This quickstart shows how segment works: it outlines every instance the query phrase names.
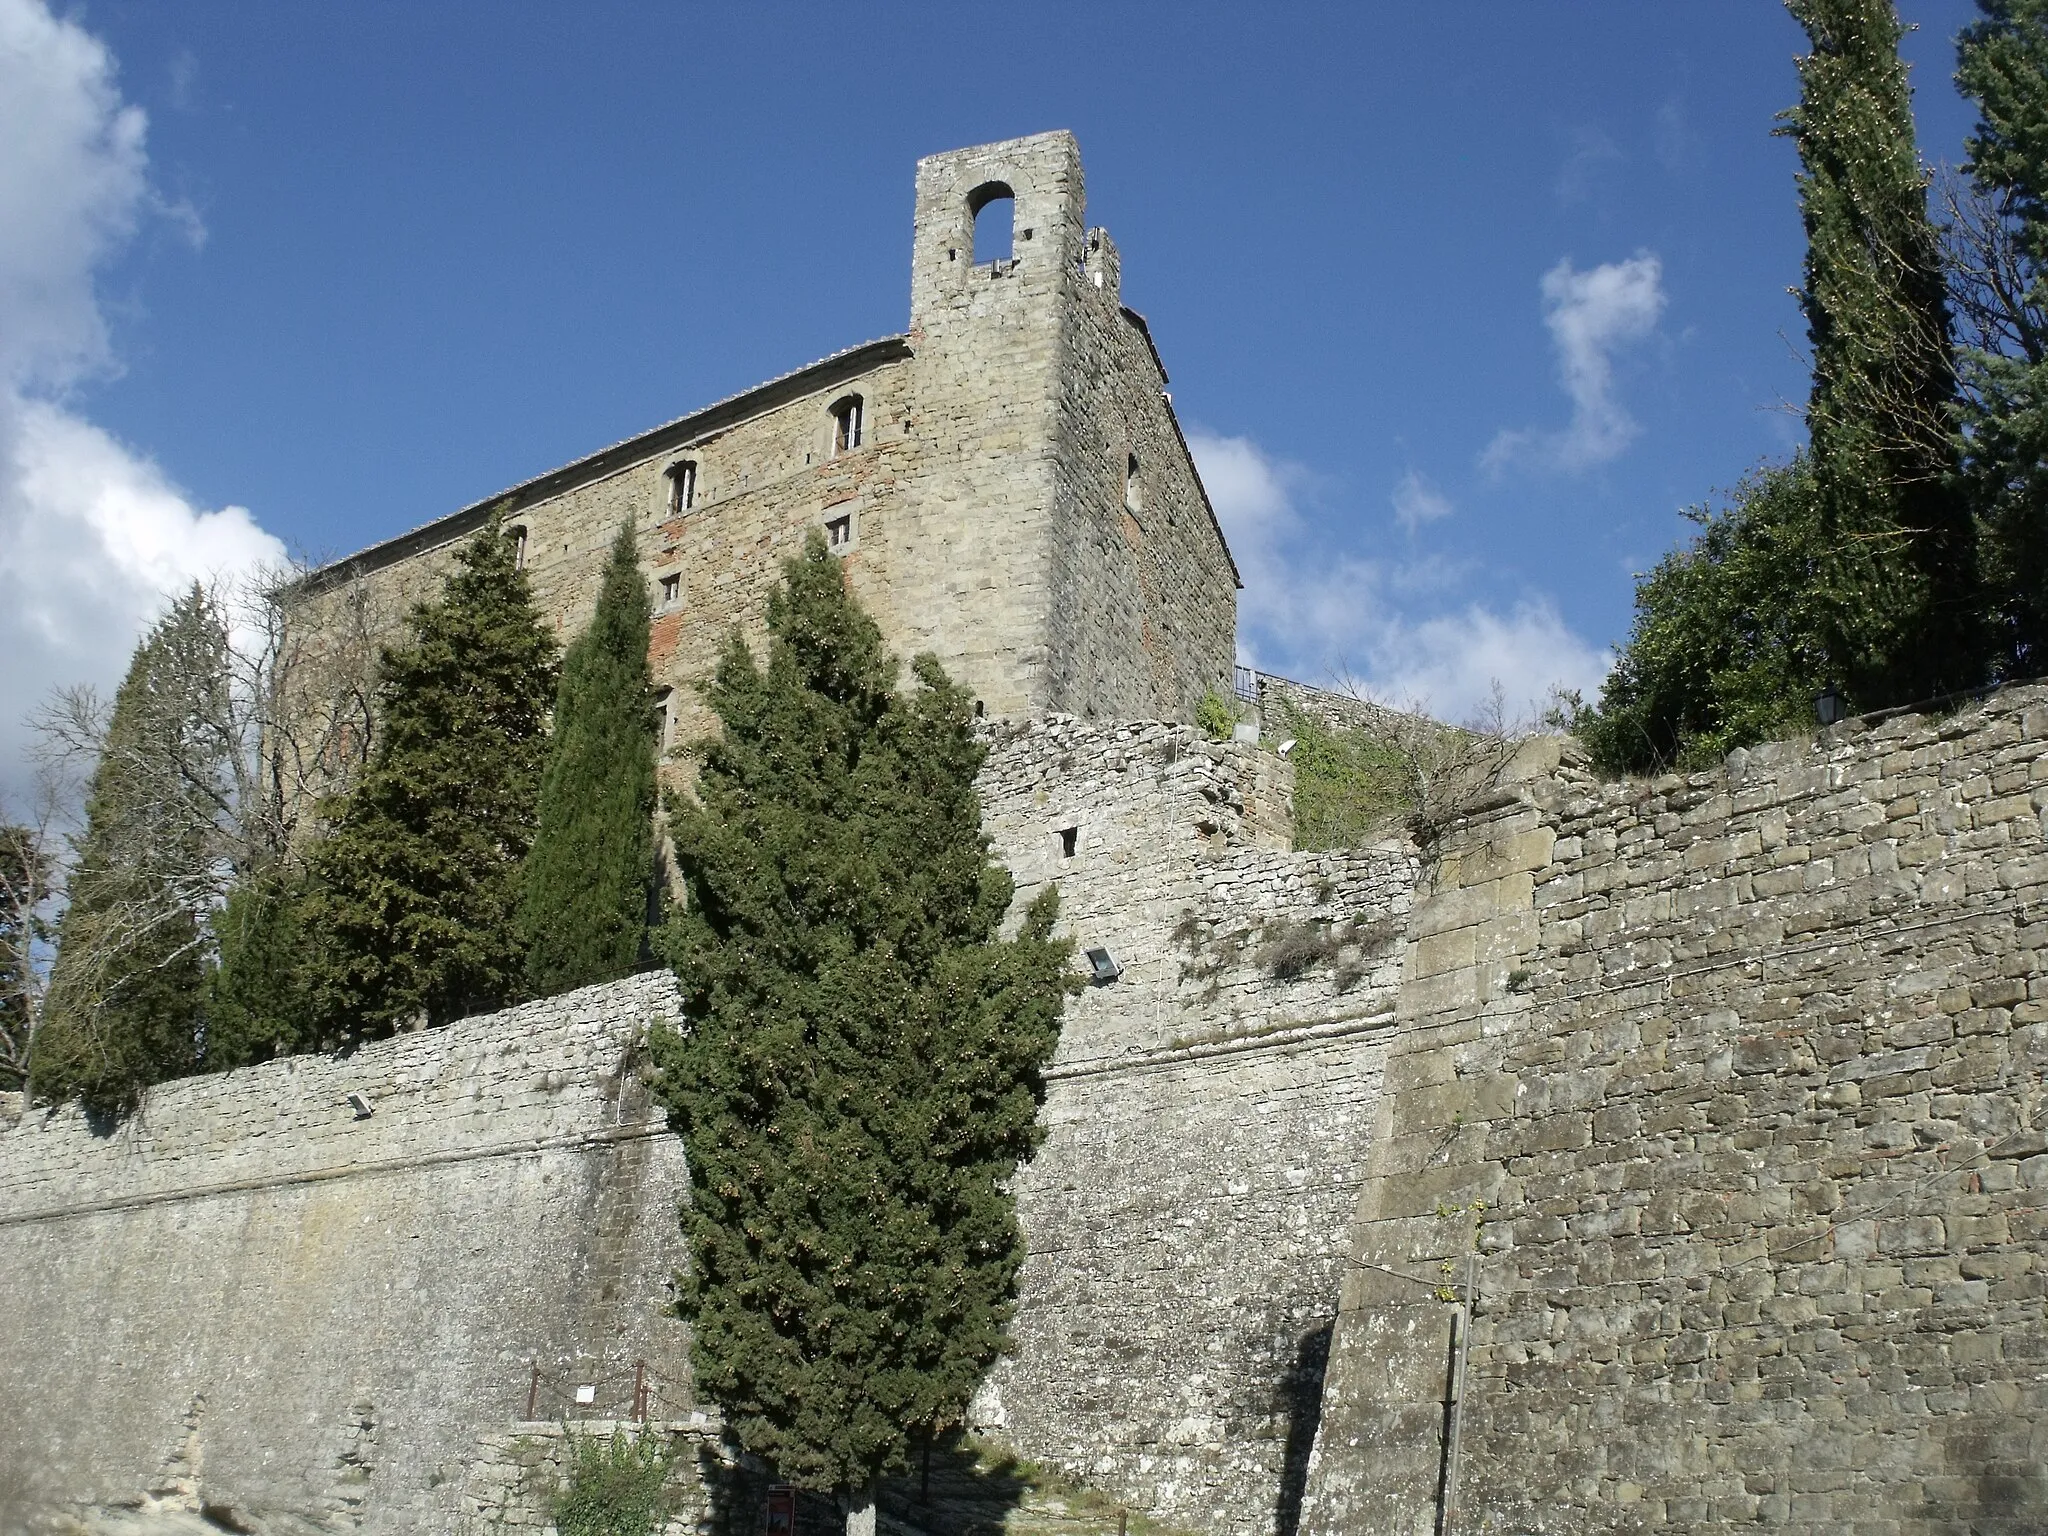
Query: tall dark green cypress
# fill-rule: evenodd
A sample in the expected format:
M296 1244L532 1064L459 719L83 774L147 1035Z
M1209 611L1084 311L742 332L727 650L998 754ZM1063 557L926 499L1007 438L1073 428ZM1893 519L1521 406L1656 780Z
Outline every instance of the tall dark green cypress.
M1992 312L1979 318L1977 345L1963 352L1965 481L1976 514L1995 667L2004 678L2038 676L2048 671L2048 0L1979 0L1983 18L1960 33L1957 85L1979 105L1979 121L1967 144L1967 173L2003 224L2016 258L2015 288L2000 287L1981 296Z
M532 841L556 675L556 646L534 607L530 585L496 516L464 546L438 597L413 609L408 641L382 652L372 760L311 855L312 886L303 921L312 941L304 984L323 1041L382 1036L414 1021L437 1024L506 1005L523 995L524 949L517 920L521 866Z
M261 1061L318 1044L306 990L304 907L306 896L304 870L275 867L256 872L237 884L212 920L217 960L207 984L205 1066L210 1072Z
M1067 944L1052 937L1053 893L1033 902L1014 940L997 934L1014 889L982 835L975 777L985 754L972 735L969 699L927 655L913 663L914 687L902 693L876 627L843 591L840 568L815 535L770 602L766 668L734 637L708 693L723 733L703 750L698 803L674 805L672 830L689 900L663 933L690 1025L655 1039L662 1091L691 1159L694 1195L684 1218L693 1254L681 1303L693 1322L694 1377L744 1443L795 1482L839 1490L855 1506L927 1436L959 1421L977 1382L1003 1346L1023 1247L1007 1182L1039 1143L1035 1118L1067 988Z
M53 1100L76 1098L99 1113L118 1114L132 1108L149 1085L198 1071L201 1065L206 946L203 912L213 889L211 829L226 777L201 729L212 691L226 686L225 632L207 595L196 587L178 601L142 642L117 693L91 788L40 1028L29 1067L33 1094Z
M570 647L564 660L539 804L537 831L524 868L521 918L527 990L539 997L628 975L641 966L646 949L654 852L655 762L658 745L648 653L650 606L630 523L615 539L591 624Z
M1957 464L1951 420L1955 375L1944 269L1926 203L1927 177L1918 160L1906 67L1897 50L1902 28L1891 0L1786 0L1813 47L1798 63L1803 97L1782 120L1801 157L1800 194L1808 245L1801 302L1814 355L1808 422L1818 512L1821 564L1817 594L1828 666L1853 703L1866 708L1901 703L1974 684L1982 673L1971 520L1953 481Z

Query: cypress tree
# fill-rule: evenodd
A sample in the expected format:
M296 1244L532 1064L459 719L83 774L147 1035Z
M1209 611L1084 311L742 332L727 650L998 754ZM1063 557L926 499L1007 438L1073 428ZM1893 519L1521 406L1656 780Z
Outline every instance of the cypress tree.
M707 693L724 730L702 753L698 803L674 806L672 830L689 900L662 935L685 998L688 1031L656 1035L661 1090L689 1150L694 1192L684 1220L693 1253L681 1303L693 1322L694 1375L745 1445L799 1483L838 1490L853 1509L927 1437L960 1420L978 1380L1003 1346L1023 1247L1007 1182L1039 1143L1035 1117L1063 1006L1068 945L1051 937L1056 902L1050 890L1031 905L1014 940L998 937L1013 883L990 859L973 780L985 754L972 735L968 698L928 655L912 664L916 687L902 693L875 625L844 593L839 567L815 534L769 604L766 668L734 636Z
M198 1071L201 1064L206 947L202 914L216 883L210 832L228 793L224 762L203 729L213 693L226 687L225 632L208 596L196 587L179 600L141 643L115 699L90 789L45 1006L29 1067L33 1093L54 1100L76 1098L98 1113L118 1114L132 1108L148 1085Z
M205 1064L208 1070L220 1070L284 1055L316 1044L303 966L306 938L303 920L304 874L273 867L237 884L213 919L217 963L208 978Z
M571 646L564 660L532 848L526 860L520 921L525 941L525 982L531 995L543 996L624 976L639 968L646 946L653 863L656 733L648 658L650 606L629 523L615 539L591 625Z
M2004 677L2035 676L2048 670L2048 441L2048 182L2048 0L1979 0L1983 17L1958 38L1958 86L1979 105L1979 121L1967 144L1966 170L2000 226L1992 236L2011 242L2011 268L1981 294L1976 327L1978 344L1963 353L1965 450L1964 479L1977 517L1995 668Z
M1799 62L1802 100L1782 118L1803 162L1798 182L1808 247L1800 299L1814 356L1808 419L1821 563L1815 597L1829 677L1863 708L1906 702L1975 683L1981 673L1971 523L1954 485L1956 459L1951 418L1955 376L1944 270L1926 203L1927 178L1918 161L1906 68L1897 50L1902 28L1891 0L1786 0L1813 47Z
M532 842L557 650L534 607L529 584L495 515L463 548L439 595L412 610L407 642L382 651L377 697L377 740L363 778L334 814L332 831L312 849L312 886L303 921L315 940L305 981L313 1013L325 1039L379 1037L416 1020L435 1025L504 1005L520 997L524 955L517 919L521 865Z
M1610 771L1700 763L1734 747L1810 723L1814 697L1833 685L1860 709L1909 702L1972 685L1985 669L1971 519L1957 487L1952 411L1957 387L1944 275L1917 154L1899 21L1890 0L1785 0L1813 47L1799 62L1801 101L1780 119L1802 158L1797 182L1808 243L1800 300L1813 350L1808 448L1787 464L1760 467L1744 478L1723 510L1693 509L1700 534L1637 582L1635 623L1594 709L1578 711L1570 723Z

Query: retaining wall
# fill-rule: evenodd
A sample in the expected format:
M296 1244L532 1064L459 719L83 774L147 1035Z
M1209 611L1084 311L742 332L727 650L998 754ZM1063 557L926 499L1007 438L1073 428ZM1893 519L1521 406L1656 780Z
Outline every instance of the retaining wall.
M669 1277L682 1259L675 1206L686 1184L680 1147L644 1100L628 1052L649 1019L674 1016L673 983L655 975L369 1046L348 1057L301 1057L159 1087L113 1135L101 1135L74 1109L30 1112L0 1137L0 1530L16 1532L58 1512L110 1521L126 1510L215 1518L216 1528L424 1533L453 1530L457 1495L480 1436L524 1415L536 1361L549 1381L543 1416L589 1384L592 1415L627 1411L638 1358L672 1382L688 1382L684 1330L664 1313ZM372 1112L361 1119L348 1094L363 1094Z
M1700 1531L1750 1523L1795 1533L2038 1532L2048 1516L2048 1157L2041 1069L2048 1063L2048 690L2030 686L1945 718L1899 717L1733 754L1718 771L1602 786L1571 761L1523 764L1528 778L1448 838L1417 905L1312 1466L1305 1529L1319 1533Z

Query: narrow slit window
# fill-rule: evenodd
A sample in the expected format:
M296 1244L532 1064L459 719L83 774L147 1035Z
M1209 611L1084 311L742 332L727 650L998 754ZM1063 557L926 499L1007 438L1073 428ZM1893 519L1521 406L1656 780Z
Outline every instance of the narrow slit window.
M851 395L834 404L831 414L833 419L833 452L835 456L856 449L861 445L863 428L863 401L859 395Z
M1059 830L1062 857L1071 858L1076 855L1078 843L1078 827L1070 826Z
M527 559L527 530L524 526L516 525L506 530L506 537L511 544L515 570L525 570Z
M694 461L684 460L673 465L665 472L668 480L668 510L672 515L690 510L696 501L697 465Z
M1124 483L1124 506L1129 512L1136 513L1142 510L1142 487L1138 457L1134 453L1128 455Z
M659 750L666 752L672 744L673 713L672 706L673 699L672 690L665 688L658 691L655 696L655 725Z

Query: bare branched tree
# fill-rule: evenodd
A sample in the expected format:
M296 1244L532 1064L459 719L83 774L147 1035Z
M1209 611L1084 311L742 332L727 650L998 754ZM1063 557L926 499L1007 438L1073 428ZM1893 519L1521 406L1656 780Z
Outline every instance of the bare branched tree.
M154 813L179 822L154 829L179 844L205 850L202 885L213 893L202 909L214 904L234 880L299 856L321 799L347 789L370 754L380 615L367 588L359 584L339 593L318 627L294 621L293 589L301 571L273 567L211 584L202 593L209 629L205 646L188 648L178 685L154 691L158 711L117 741L109 739L110 707L90 684L56 689L31 719L46 762L76 775L120 754L163 785Z
M2041 308L2037 269L2020 241L2021 223L2011 208L1978 188L1970 179L1950 167L1943 167L1934 184L1943 254L1960 346L2038 364L2048 358L2048 313Z
M68 893L55 960L35 972L34 1029L61 1018L70 1078L86 1082L115 1072L94 1055L121 1047L96 1024L109 1008L189 971L212 941L212 919L238 884L289 871L302 857L323 796L346 789L369 753L379 617L366 591L343 589L315 625L298 621L294 586L301 573L284 568L193 589L147 642L148 667L124 685L118 712L89 685L57 689L31 719L52 782L93 782L84 829L62 847L48 834L40 845L50 887Z
M1522 742L1539 728L1513 716L1497 681L1487 702L1464 724L1451 724L1434 717L1421 701L1392 702L1340 666L1329 691L1344 704L1315 711L1311 701L1281 700L1290 730L1316 739L1295 754L1297 830L1313 847L1358 843L1398 825L1426 848L1500 785Z
M79 784L51 764L38 772L25 805L0 801L0 1091L18 1091L26 1082L29 1058L43 1015L57 910L61 904L68 849L63 830L75 818Z

